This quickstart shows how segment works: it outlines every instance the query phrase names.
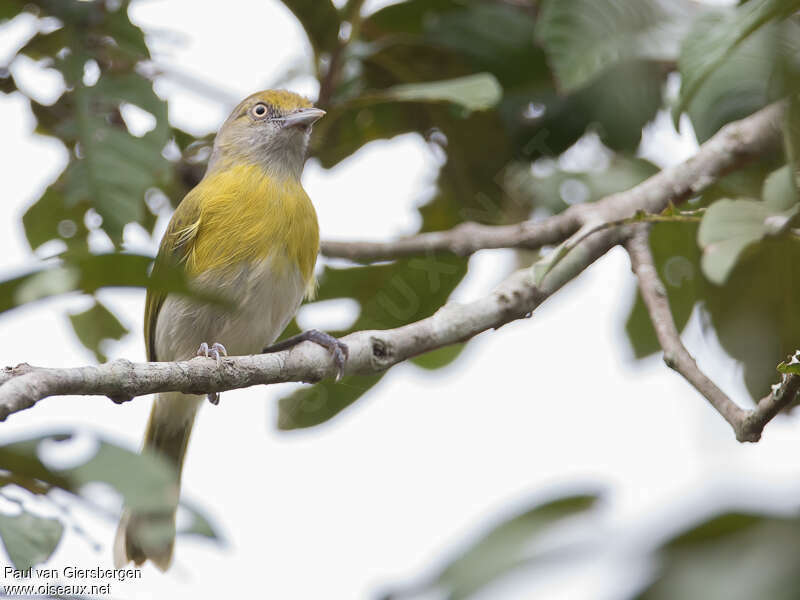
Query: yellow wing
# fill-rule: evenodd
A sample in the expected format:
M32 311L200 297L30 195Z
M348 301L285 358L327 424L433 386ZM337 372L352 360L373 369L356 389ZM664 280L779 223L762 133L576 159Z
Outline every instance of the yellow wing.
M165 269L167 265L183 267L187 256L195 241L200 222L200 204L194 188L186 195L177 208L172 217L161 242L158 254L153 267L153 276L157 275ZM164 292L147 289L144 320L144 332L147 357L148 361L158 361L155 349L155 334L158 315L166 297Z

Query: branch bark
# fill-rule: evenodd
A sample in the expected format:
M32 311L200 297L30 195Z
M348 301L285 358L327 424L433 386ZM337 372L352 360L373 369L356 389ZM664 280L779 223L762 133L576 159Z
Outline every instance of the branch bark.
M696 362L683 344L673 319L665 287L657 272L649 244L649 225L637 225L634 233L625 244L631 259L632 269L638 280L639 288L648 311L659 342L664 352L664 363L683 376L723 417L732 427L739 441L757 442L766 424L793 401L800 389L800 377L793 375L785 376L779 387L763 398L753 410L743 409L734 402L701 371Z
M26 364L4 370L0 375L0 422L12 414L31 407L43 398L59 395L104 395L119 403L141 395L170 391L199 394L281 382L315 382L327 377L336 377L337 369L327 351L312 343L305 342L285 352L222 359L219 367L214 359L200 357L182 362L133 363L126 360L117 360L103 365L61 369L33 367ZM368 374L382 371L408 358L448 345L465 341L486 330L498 328L511 321L526 317L548 297L579 274L593 262L623 240L624 230L615 229L585 240L543 278L539 285L534 285L532 271L524 268L512 274L488 296L468 304L448 303L430 317L395 329L357 332L342 338L349 348L349 357L345 366L345 374Z
M387 260L434 252L449 252L466 256L482 249L503 248L520 248L535 249L562 242L583 227L631 217L638 211L657 214L672 204L677 205L698 194L719 178L779 145L781 120L785 107L785 102L777 102L742 120L728 124L701 146L698 152L685 162L660 172L629 190L611 195L596 203L573 206L562 213L539 220L504 226L491 226L467 222L447 231L423 233L388 242L348 242L328 241L321 243L324 256L363 262Z

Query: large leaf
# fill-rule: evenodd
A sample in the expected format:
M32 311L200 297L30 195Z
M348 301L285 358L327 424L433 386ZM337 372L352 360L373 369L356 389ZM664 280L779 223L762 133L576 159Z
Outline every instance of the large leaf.
M787 18L800 8L800 0L750 0L742 3L734 9L720 13L711 20L703 23L686 37L680 54L679 67L682 79L680 101L676 109L676 115L684 111L705 82L722 64L730 59L736 47L767 23ZM768 69L760 73L765 80Z
M676 106L673 114L677 118L684 109L689 114L699 141L705 142L726 123L745 117L778 98L800 91L798 84L800 73L800 24L797 19L788 19L781 22L771 22L759 28L732 49L714 69L702 79L702 84L693 89L683 86L680 101ZM712 13L698 22L686 40L705 40L726 27L725 13ZM700 49L683 50L683 58L679 65L682 76L689 76L693 68L693 60L704 60Z
M19 515L10 515L0 514L0 537L13 566L19 570L25 570L48 560L55 550L62 536L64 529L63 525L58 519L40 517L24 510ZM6 582L11 578L4 576Z
M577 495L557 499L531 508L494 526L460 552L454 559L449 560L441 570L429 580L414 588L416 597L421 591L443 593L448 600L460 600L471 596L490 583L494 582L516 569L534 566L541 561L546 561L549 555L548 551L537 551L535 544L537 538L554 526L569 518L585 513L594 507L598 499L596 495ZM387 594L386 598L400 598L406 596L402 592ZM562 561L569 551L563 551L559 556Z
M678 53L677 41L683 36L683 23L689 22L689 8L682 2L661 3L656 0L640 0L633 2L626 0L545 0L541 5L536 31L537 37L543 44L562 90L575 91L592 80L613 64L636 58L645 59L674 60Z
M797 204L784 211L774 211L764 202L749 200L732 200L722 199L711 205L705 213L698 232L698 242L703 251L702 265L703 271L710 281L719 284L724 283L745 249L760 241L769 235L777 235L787 228L791 220L798 212Z
M108 359L100 347L105 340L119 340L129 332L110 311L98 300L88 309L80 313L68 315L74 330L83 345L94 353L98 362L104 362Z
M449 102L459 105L469 111L486 110L496 105L502 96L502 90L494 76L487 72L450 80L433 82L402 84L391 87L379 93L380 97L398 101Z
M142 255L113 253L72 257L62 263L49 266L0 282L0 313L18 306L46 298L76 291L92 294L99 289L109 287L149 287L154 290L191 296L208 302L221 303L219 298L190 288L189 283L182 270L168 267L156 277L152 277L147 273L154 258Z
M69 444L74 438L70 432L62 432L30 438L0 446L0 465L19 481L30 483L34 482L62 489L74 495L86 495L87 484L99 482L109 485L122 495L125 505L133 510L155 513L170 512L174 507L178 495L177 476L174 467L158 454L152 453L139 454L102 440L97 440L96 451L84 461L68 467L49 466L43 459L47 460L48 452L58 452L58 444ZM216 539L217 535L207 518L200 512L184 504L194 525L187 531ZM32 524L37 530L30 533L37 538L53 531L53 524L36 522ZM6 537L6 543L10 553L17 551L26 551L24 544L18 540L13 544L16 550L12 550ZM0 533L5 537L0 523Z
M697 245L697 226L693 224L677 223L657 224L652 228L649 241L658 273L665 287L674 321L678 331L682 331L686 325L699 298L704 282L699 264L700 258L700 251ZM635 357L642 358L661 350L652 324L651 319L638 288L635 293L635 300L626 324L626 331Z
M315 52L318 56L324 52L332 52L337 45L340 21L338 12L330 0L283 0L284 4L293 12L305 30Z
M603 142L614 150L633 153L640 143L643 126L654 118L662 103L662 88L665 72L657 63L636 60L618 63L608 68L601 77L596 78L572 94L542 99L545 107L544 114L530 133L530 141L525 145L535 151L525 153L532 158L542 154L556 156L571 146L590 128L596 129Z
M320 279L319 300L347 297L356 299L361 307L361 313L349 331L368 329L384 329L396 327L429 316L445 302L451 291L466 272L466 261L458 257L443 255L424 259L410 259L391 264L343 269L326 268ZM383 374L365 376L350 376L337 383L327 380L310 387L301 389L279 401L278 426L281 430L313 426L324 422L348 407L379 381ZM458 352L452 352L437 366L444 366L457 356ZM338 336L347 332L333 332Z
M797 551L797 540L800 533L800 522L795 518L785 518L743 513L728 513L717 515L670 540L661 551L658 571L654 582L636 598L640 600L670 600L676 598L702 598L708 600L748 600L752 598L768 598L772 600L789 600L796 598L800 577L800 562Z
M617 154L610 161L607 168L580 172L565 171L554 166L552 173L540 176L533 173L529 165L525 163L516 163L507 170L504 179L504 189L517 201L531 207L541 207L553 212L559 212L573 204L597 201L609 195L630 189L657 172L657 168L646 160Z

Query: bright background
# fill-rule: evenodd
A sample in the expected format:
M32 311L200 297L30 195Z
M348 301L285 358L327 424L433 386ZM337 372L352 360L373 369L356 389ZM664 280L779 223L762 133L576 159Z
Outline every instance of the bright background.
M488 524L531 501L571 491L604 490L605 502L586 532L605 541L606 550L571 567L509 578L485 591L481 598L613 598L635 587L650 567L639 558L644 544L669 521L685 521L725 502L736 506L794 508L800 495L799 441L797 417L778 417L758 445L739 445L724 420L657 357L636 363L622 333L634 284L626 254L617 248L538 310L533 318L479 336L451 367L430 373L408 364L395 366L381 384L333 421L314 429L283 434L274 429L276 401L291 385L226 392L219 407L204 406L194 431L183 478L184 497L208 511L228 540L225 548L194 538L179 538L173 568L165 575L148 566L141 581L112 585L114 598L364 598L428 573ZM171 122L197 135L216 129L238 99L260 88L282 85L314 97L317 83L308 75L282 81L287 71L310 70L308 44L298 23L279 2L234 0L218 3L149 0L133 3L131 18L146 30L161 75L155 90L169 102ZM329 172L311 161L303 181L317 208L323 236L328 239L386 239L414 231L419 221L413 208L428 197L440 162L419 136L409 135L370 144ZM0 96L0 150L4 200L0 205L0 272L4 277L34 263L20 224L21 215L66 163L66 152L57 141L32 134L34 120L21 96ZM42 302L0 316L0 365L78 366L92 363L92 356L78 343L63 313L86 309L86 300L75 297ZM151 402L143 398L118 407L104 398L53 398L12 418L0 428L0 442L36 432L76 427L137 448ZM110 548L116 523L79 507L73 519L89 533L68 533L51 562L53 566L111 567ZM693 318L683 337L703 369L736 399L746 398L741 373ZM142 321L144 291L106 291L101 295L132 333L107 349L111 358L143 359ZM664 114L646 132L640 153L662 165L675 164L697 149L689 127L678 134ZM463 301L486 294L513 266L512 252L483 250L470 260L470 272L453 297ZM61 78L21 57L13 68L16 81L41 101L54 101L61 88ZM342 329L356 315L346 301L304 307L300 325ZM25 15L0 28L0 65L10 57L34 25ZM133 225L125 231L128 248L154 253L158 242ZM257 466L245 476L228 467L230 457L244 454ZM99 489L96 501L113 510L120 501ZM133 112L124 116L146 128L148 122ZM164 214L157 229L159 238L169 217ZM367 2L366 11L388 2Z

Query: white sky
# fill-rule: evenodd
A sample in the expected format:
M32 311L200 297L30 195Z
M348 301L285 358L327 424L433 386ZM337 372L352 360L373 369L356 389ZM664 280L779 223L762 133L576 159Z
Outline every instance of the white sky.
M445 555L511 509L563 492L600 486L607 492L604 507L584 532L604 540L609 549L571 571L512 578L483 594L482 598L520 598L537 592L550 599L611 598L637 581L638 543L670 518L677 519L722 497L753 506L793 507L800 491L798 453L797 419L781 417L767 427L762 443L741 446L718 415L657 357L634 365L622 331L634 285L626 255L616 249L526 320L480 336L450 368L431 373L406 364L395 367L375 390L332 422L312 430L284 434L274 430L276 399L293 387L286 385L224 393L219 407L204 407L195 428L183 478L184 496L210 512L230 543L226 549L191 539L178 539L174 567L165 575L147 567L142 581L112 585L114 598L363 598L431 571ZM306 62L307 41L288 11L275 1L227 0L224 5L186 1L134 3L132 18L149 31L174 33L153 46L160 66L196 77L225 92L228 103L206 97L166 78L156 88L169 101L172 121L198 134L216 128L237 99L275 82L291 65ZM310 162L303 180L318 209L323 237L382 239L413 231L419 221L412 208L426 197L437 168L436 158L420 138L411 135L371 144L330 172ZM32 262L20 224L21 214L63 167L66 153L56 141L32 135L33 121L21 97L0 97L1 167L5 201L0 203L1 277ZM85 298L62 298L0 315L0 365L79 366L93 360L76 340L63 313L85 308ZM0 425L0 441L48 429L76 427L137 447L149 412L149 398L117 406L103 398L54 398ZM70 532L58 549L51 566L111 567L110 548L115 524L78 509L76 518L104 548L97 554L82 537ZM695 319L684 337L703 368L737 399L746 397L738 368L719 354L716 341L703 338ZM111 358L143 359L141 328L144 292L102 293L133 333L108 349ZM471 259L469 276L456 292L460 300L484 295L511 268L512 256L508 251L483 251ZM693 150L690 131L680 139L663 117L650 130L642 153L672 162ZM20 60L13 71L23 85L52 100L57 94L59 80ZM352 317L351 307L329 305L304 309L303 323L334 327ZM4 63L31 21L22 19L0 29L0 64ZM135 227L125 232L131 246L153 252L157 243ZM294 79L296 90L313 95L316 86L307 76ZM230 466L246 463L247 473Z

